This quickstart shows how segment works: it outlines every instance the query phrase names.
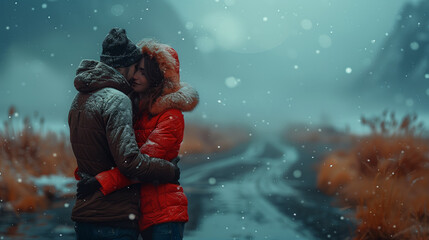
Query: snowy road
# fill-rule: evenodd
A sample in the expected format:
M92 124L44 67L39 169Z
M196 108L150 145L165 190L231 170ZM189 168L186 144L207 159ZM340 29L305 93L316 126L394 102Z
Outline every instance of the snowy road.
M279 212L265 197L273 193L293 195L294 190L279 180L287 168L297 160L297 153L293 148L277 145L277 149L281 151L278 158L265 157L264 153L268 144L264 139L252 143L244 153L198 166L184 171L182 177L182 186L190 186L190 201L192 201L192 191L199 191L211 193L209 198L202 201L208 201L209 209L201 220L201 224L195 231L191 231L186 239L284 239L285 235L289 239L311 239L309 233L298 231L299 225L290 218Z
M335 209L329 205L329 199L317 191L310 180L314 179L314 173L309 170L300 170L298 166L303 166L307 156L300 156L295 147L288 146L278 140L272 139L261 139L251 143L245 151L235 155L210 162L185 170L182 175L182 183L190 199L190 218L198 220L187 227L187 239L343 239L350 233L336 230L343 227L344 217ZM313 174L306 180L304 173ZM330 222L326 217L335 218ZM307 224L317 224L311 227ZM319 212L323 213L318 217Z

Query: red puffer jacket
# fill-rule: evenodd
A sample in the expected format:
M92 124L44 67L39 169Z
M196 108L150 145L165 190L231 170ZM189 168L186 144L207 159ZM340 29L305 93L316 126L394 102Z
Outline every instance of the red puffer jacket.
M174 109L169 109L162 113L151 118L146 114L138 121L134 124L136 139L142 153L155 157L170 161L178 156L179 149L183 138L184 124L183 114L180 110ZM141 206L140 204L141 214L139 223L141 231L152 225L167 222L188 222L188 216L187 209L188 201L181 186L173 184L161 184L157 185L151 184L142 184L140 190ZM118 169L114 169L100 173L96 177L102 186L101 190L105 195L129 185L134 183L120 173Z

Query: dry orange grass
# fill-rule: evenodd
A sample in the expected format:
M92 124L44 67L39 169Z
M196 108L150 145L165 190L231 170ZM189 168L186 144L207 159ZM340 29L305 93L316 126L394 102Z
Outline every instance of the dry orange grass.
M11 204L14 210L19 211L32 211L43 208L47 206L52 195L52 192L45 189L38 189L30 180L31 177L38 177L42 175L57 174L61 174L67 176L72 176L76 163L67 137L63 134L58 134L51 132L44 134L41 129L35 130L29 118L25 118L22 129L17 130L14 124L16 124L14 117L15 110L12 106L9 110L9 118L4 123L4 127L0 134L0 172L0 198L2 203L6 202ZM40 125L43 126L43 119L40 119Z
M429 239L429 223L428 219L429 197L429 141L421 135L424 131L422 124L416 124L416 115L407 115L400 122L396 120L395 115L384 112L381 118L362 119L363 124L369 126L372 132L369 136L361 137L350 151L337 152L327 156L319 168L318 187L328 194L336 195L343 206L356 208L356 217L359 221L356 233L355 239Z

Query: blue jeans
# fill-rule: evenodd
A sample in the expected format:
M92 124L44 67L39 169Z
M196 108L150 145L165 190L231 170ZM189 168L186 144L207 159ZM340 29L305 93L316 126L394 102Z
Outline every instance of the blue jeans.
M185 222L166 222L168 223L163 223L155 225L154 225L143 231L141 233L143 240L182 240L183 238L184 226Z
M112 227L93 223L79 222L75 222L75 228L77 240L115 240L138 240L139 231L138 229L126 228Z

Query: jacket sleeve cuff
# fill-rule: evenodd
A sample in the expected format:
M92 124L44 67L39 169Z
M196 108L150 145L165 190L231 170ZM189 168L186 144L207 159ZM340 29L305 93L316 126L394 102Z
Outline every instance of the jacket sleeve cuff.
M117 190L133 184L133 182L131 181L120 172L118 168L114 168L111 170L105 171L100 173L95 176L101 186L100 191L105 195L106 195L113 192Z

